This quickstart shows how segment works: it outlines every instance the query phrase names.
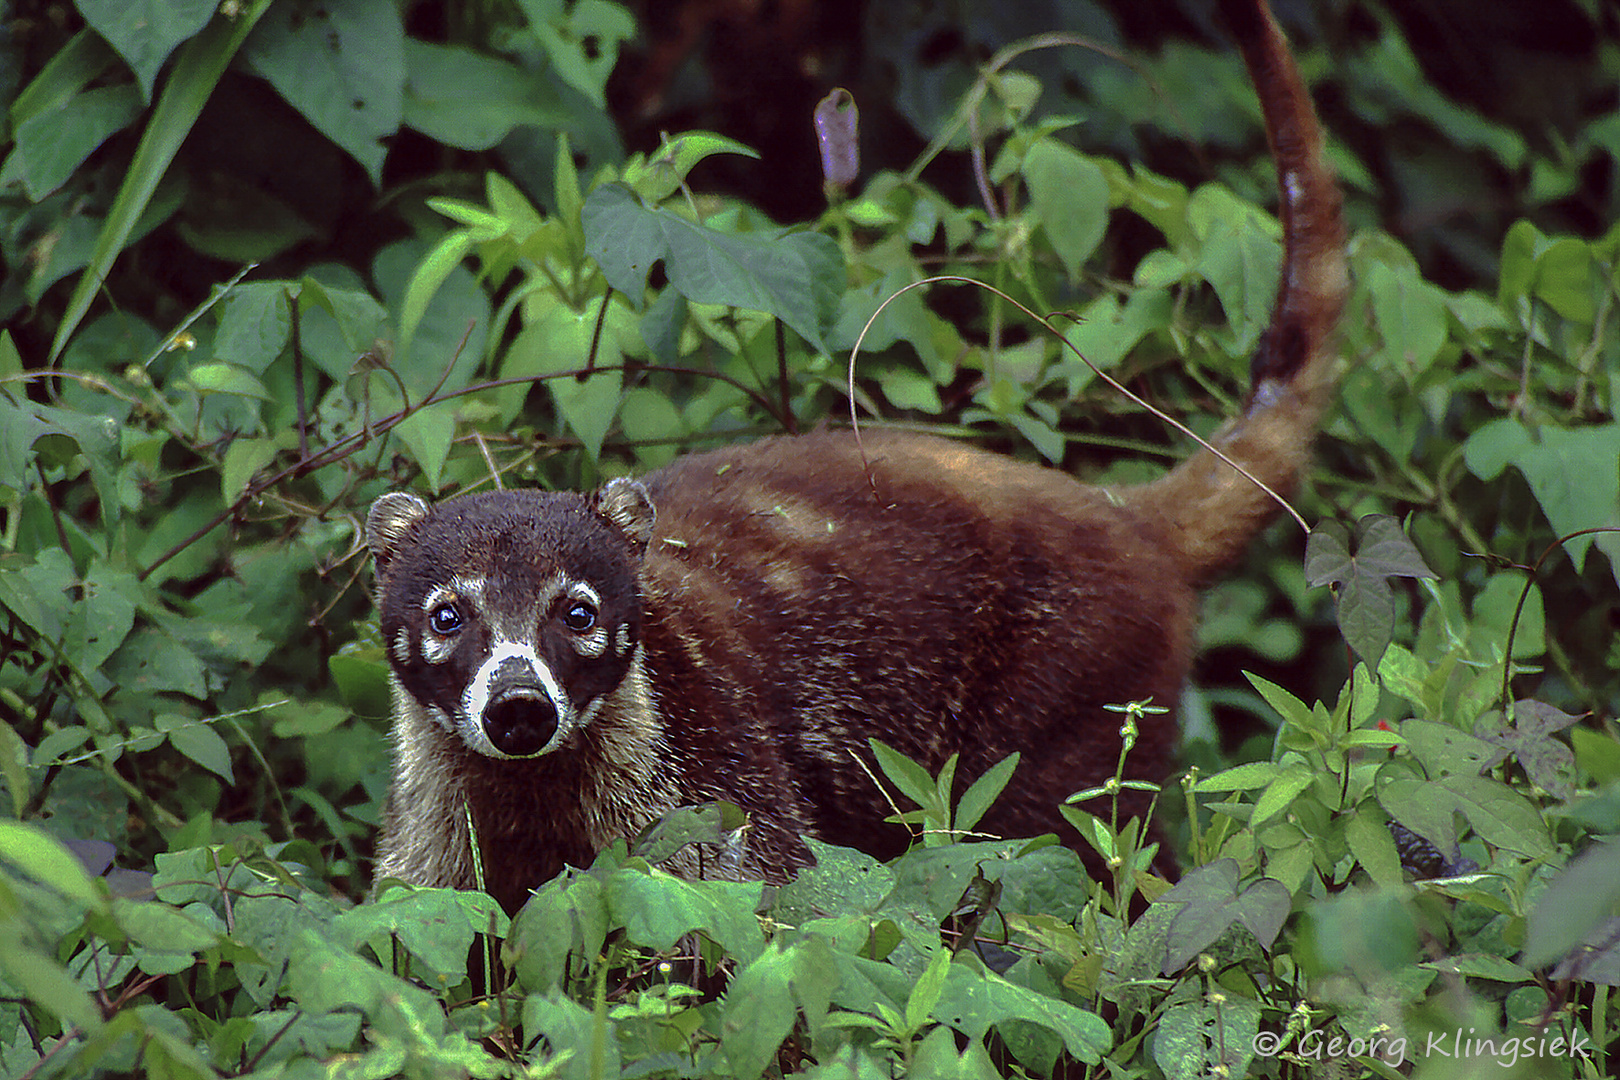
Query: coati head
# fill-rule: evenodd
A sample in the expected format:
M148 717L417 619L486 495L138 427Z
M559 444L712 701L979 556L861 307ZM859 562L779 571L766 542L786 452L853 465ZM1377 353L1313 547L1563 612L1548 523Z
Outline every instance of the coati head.
M603 697L623 681L639 648L641 611L636 575L654 525L654 509L644 487L630 480L614 480L592 495L510 490L463 496L432 507L414 495L394 492L377 499L367 518L366 534L376 568L381 628L397 683L433 719L477 752L500 759L542 755L563 746L592 718Z

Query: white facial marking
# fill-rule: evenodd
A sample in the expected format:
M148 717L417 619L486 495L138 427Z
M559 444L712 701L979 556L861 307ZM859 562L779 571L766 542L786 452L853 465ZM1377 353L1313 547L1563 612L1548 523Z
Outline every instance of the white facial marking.
M628 626L620 625L615 634L615 654L622 658L628 653L631 647L631 638Z
M540 683L555 709L558 719L557 729L551 740L538 752L543 755L556 747L576 726L576 717L570 701L550 668L529 644L499 640L495 645L464 691L461 702L461 736L470 747L490 757L507 758L512 756L497 749L484 731L481 719L489 703L491 682L504 661L516 659L524 663Z
M404 665L408 664L411 658L410 647L410 633L407 627L402 626L394 637L392 648L393 657L399 664Z

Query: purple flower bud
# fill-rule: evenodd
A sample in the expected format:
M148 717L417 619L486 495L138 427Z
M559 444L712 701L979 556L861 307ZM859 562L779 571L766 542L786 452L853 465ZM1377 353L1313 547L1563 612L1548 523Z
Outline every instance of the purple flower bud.
M853 183L859 171L858 124L858 109L850 92L842 88L836 88L820 101L814 111L814 123L820 149L825 184L844 188Z

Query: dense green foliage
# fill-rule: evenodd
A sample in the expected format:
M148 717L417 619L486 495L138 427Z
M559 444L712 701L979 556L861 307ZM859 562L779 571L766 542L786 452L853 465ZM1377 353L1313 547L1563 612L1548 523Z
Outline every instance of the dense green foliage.
M0 200L0 788L0 1066L8 1076L501 1076L991 1075L1019 1070L1103 1076L1612 1076L1620 978L1620 588L1620 354L1620 233L1566 233L1573 199L1602 221L1615 217L1613 117L1528 133L1451 101L1425 79L1394 22L1374 6L1361 33L1301 51L1306 70L1347 117L1422 133L1430 152L1379 159L1359 140L1336 149L1355 227L1343 392L1301 509L1317 531L1281 526L1207 603L1204 663L1184 705L1189 775L1159 797L1182 878L1173 888L1152 873L1155 844L1112 812L1109 786L1066 810L1109 867L1096 883L1067 848L970 831L1016 771L1009 762L965 789L878 746L879 777L920 840L891 865L830 846L792 886L682 881L657 868L682 843L716 843L738 824L722 806L686 811L548 884L511 920L482 894L370 886L369 851L388 777L386 666L367 597L358 525L371 498L406 485L431 496L495 484L583 487L715 441L848 419L849 389L865 422L929 426L1111 482L1151 476L1192 446L1096 373L1108 372L1200 433L1232 412L1274 291L1280 247L1258 109L1230 49L1173 42L1131 74L1064 38L1004 52L980 70L910 71L895 102L930 143L915 161L830 194L819 219L783 230L745 202L694 191L693 169L747 148L700 131L627 156L607 114L605 83L634 21L608 0L454 4L430 30L365 0L119 4L30 5L34 38L8 27ZM1379 207L1445 188L1462 163L1495 180L1517 214L1510 227L1401 241L1383 227ZM1206 157L1192 184L1117 154L1119 134L1153 115L1157 142L1194 143ZM1451 288L1427 279L1413 248L1484 275ZM899 33L873 20L873 54L901 55ZM1617 65L1610 40L1582 81Z

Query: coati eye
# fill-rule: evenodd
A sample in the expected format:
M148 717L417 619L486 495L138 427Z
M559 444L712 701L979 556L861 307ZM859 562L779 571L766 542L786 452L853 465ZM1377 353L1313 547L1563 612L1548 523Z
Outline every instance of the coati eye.
M448 636L458 631L462 624L461 616L453 604L442 604L431 611L428 616L428 624L433 633L442 636Z
M597 613L594 607L584 601L576 601L569 606L563 616L563 621L566 627L576 633L585 633L593 629L596 624Z

